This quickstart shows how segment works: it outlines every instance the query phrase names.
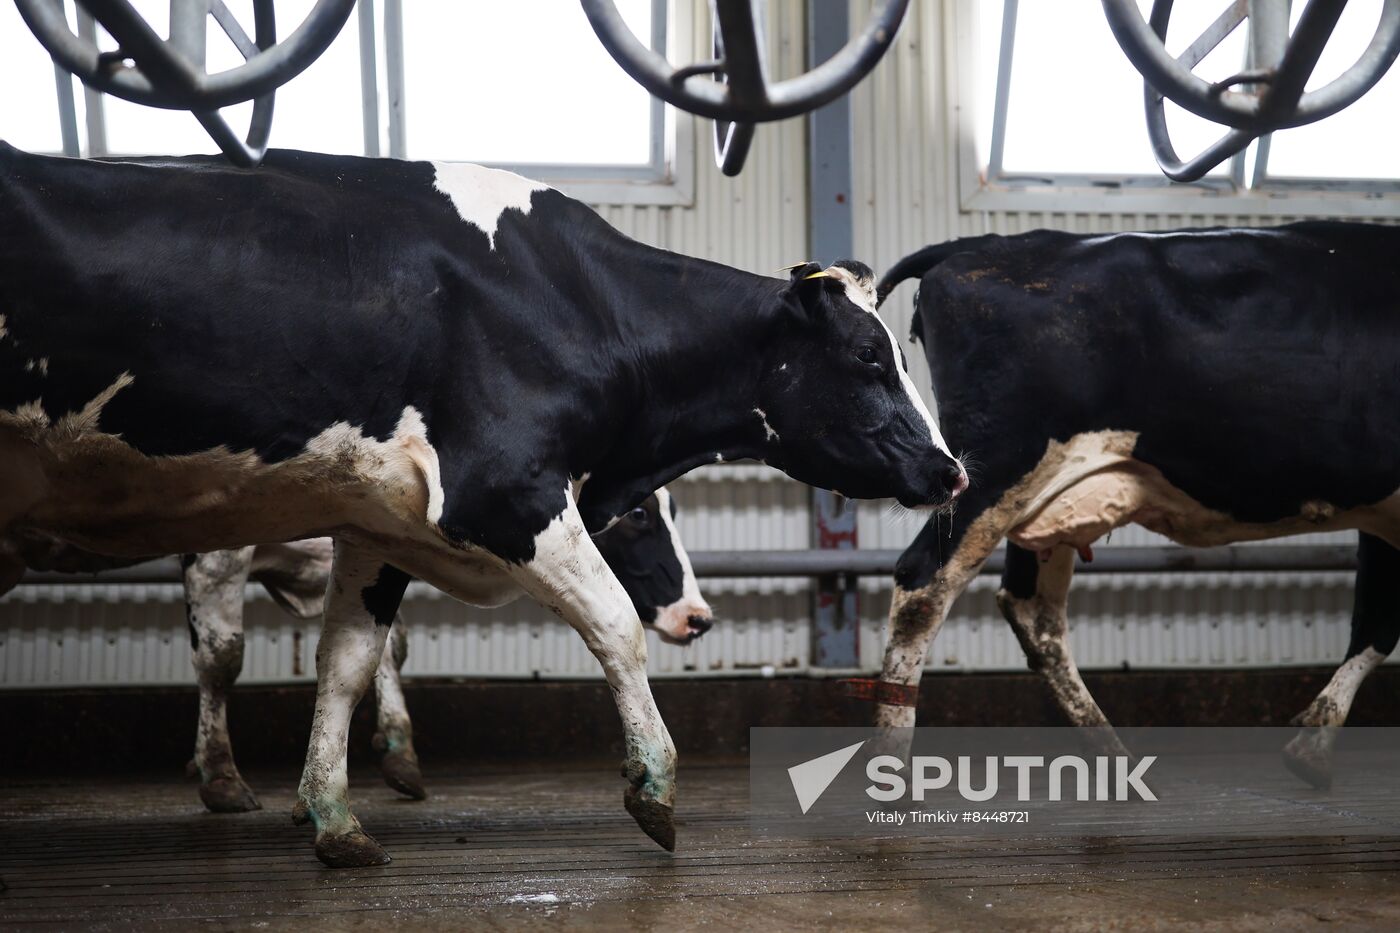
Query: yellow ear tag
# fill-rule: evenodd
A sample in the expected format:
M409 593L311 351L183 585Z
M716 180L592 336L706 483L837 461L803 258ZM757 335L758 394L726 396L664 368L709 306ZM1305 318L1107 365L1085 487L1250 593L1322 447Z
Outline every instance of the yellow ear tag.
M793 270L807 265L811 263L811 260L797 262L780 268L775 273L787 273Z
M828 277L834 277L827 270L823 270L811 274L803 278L803 281L817 278Z

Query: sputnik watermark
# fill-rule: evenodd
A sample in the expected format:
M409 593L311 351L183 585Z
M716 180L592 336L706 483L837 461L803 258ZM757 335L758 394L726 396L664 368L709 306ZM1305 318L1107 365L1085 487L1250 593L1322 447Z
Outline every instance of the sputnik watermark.
M1283 728L1124 729L1116 731L1063 728L753 728L750 733L750 823L756 832L820 838L933 834L949 838L988 834L1106 836L1163 834L1208 837L1361 834L1400 838L1400 795L1391 794L1395 773L1400 773L1400 730L1350 729L1328 748L1333 783L1322 790L1298 776L1288 757L1310 734Z
M1032 780L1037 769L1046 769L1045 801L1065 801L1067 788L1077 801L1141 800L1156 801L1157 797L1142 779L1157 758L1149 755L1135 762L1126 756L1094 756L1093 763L1079 755L1060 755L1047 762L1044 755L987 756L983 759L980 786L974 786L976 766L972 756L941 757L918 754L910 759L908 779L903 773L906 762L894 755L877 755L866 761L865 772L870 783L864 793L872 800L886 804L907 798L922 803L928 793L950 788L956 775L956 792L967 802L985 802L996 798L1001 788L999 776L1004 769L1015 773L1016 801L1032 801ZM865 744L864 740L790 767L787 772L802 813L806 815ZM908 817L917 822L956 822L960 813L945 810L904 812L874 811L867 814L871 822L896 822L901 826Z

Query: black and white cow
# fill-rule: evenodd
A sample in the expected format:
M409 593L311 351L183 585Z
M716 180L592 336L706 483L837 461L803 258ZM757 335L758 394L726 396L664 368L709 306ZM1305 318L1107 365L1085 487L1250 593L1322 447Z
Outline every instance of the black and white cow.
M238 771L227 723L227 696L242 669L244 652L244 590L250 580L261 584L281 607L298 619L312 619L321 616L334 553L331 538L317 539L184 556L182 564L192 651L199 694L199 715L192 771L200 777L200 798L214 812L243 812L260 808L257 797ZM664 642L687 645L712 628L713 615L700 590L675 526L676 504L665 488L650 496L611 527L594 536L595 543L622 584L644 624L654 629ZM410 718L401 685L401 672L408 650L406 623L401 613L395 616L374 677L377 720L373 743L386 785L413 799L426 799Z
M644 637L635 609L590 537L674 477L707 462L753 458L854 498L893 497L912 507L946 504L967 482L906 375L896 341L875 312L872 276L859 264L803 265L780 281L640 244L620 235L583 204L521 176L484 167L274 152L253 172L206 157L107 163L32 156L0 144L0 539L33 528L94 551L122 556L207 551L328 534L337 541L318 662L317 708L295 816L315 823L317 855L329 865L381 864L387 857L350 812L344 746L350 714L378 665L388 627L412 576L470 603L494 605L520 588L571 623L601 663L624 723L626 809L666 849L674 846L675 750L646 683ZM0 589L23 570L14 560L0 566Z
M930 643L952 603L1003 538L1009 547L998 603L1036 672L1042 674L1071 723L1109 725L1079 676L1066 640L1066 603L1075 555L1120 524L1137 523L1184 545L1209 546L1316 531L1356 528L1362 532L1351 646L1337 676L1296 722L1308 727L1285 753L1291 768L1319 786L1331 780L1327 759L1334 730L1345 718L1359 682L1394 649L1400 629L1400 436L1400 227L1306 222L1272 229L1225 229L1091 236L1048 231L964 239L925 248L896 264L878 285L882 300L901 280L920 279L912 332L928 354L943 431L979 462L974 488L960 501L955 521L928 524L898 562L878 722L900 726L913 724L912 696ZM1098 734L1121 750L1110 728Z

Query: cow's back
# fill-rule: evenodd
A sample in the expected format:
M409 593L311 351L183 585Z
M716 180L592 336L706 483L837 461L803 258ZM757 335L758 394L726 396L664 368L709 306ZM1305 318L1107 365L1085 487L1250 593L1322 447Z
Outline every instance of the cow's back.
M1046 442L1100 429L1138 433L1135 456L1161 469L1168 479L1203 503L1241 518L1262 521L1293 513L1300 502L1318 499L1344 507L1375 502L1400 488L1400 444L1394 416L1400 409L1400 263L1400 229L1314 222L1269 230L1208 230L1092 237L1044 231L1000 239L947 259L923 278L919 305L944 431L952 444L965 446L996 475L1021 476L1044 454Z

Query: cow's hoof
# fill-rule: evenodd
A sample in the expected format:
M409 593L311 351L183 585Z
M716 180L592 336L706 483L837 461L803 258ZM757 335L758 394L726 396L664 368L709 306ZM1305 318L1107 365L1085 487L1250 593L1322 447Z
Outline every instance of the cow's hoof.
M206 808L215 813L238 813L260 810L261 806L254 793L240 777L227 778L221 777L200 785L199 795Z
M1318 790L1330 790L1333 780L1330 751L1320 747L1320 741L1316 732L1304 731L1297 736L1283 749L1282 757L1285 767L1296 776Z
M417 761L402 752L389 752L382 757L380 763L381 773L386 784L396 791L414 800L425 800L428 795L423 785L421 772Z
M322 863L331 868L347 868L368 867L389 864L391 860L386 851L367 834L362 831L357 830L341 835L320 834L316 839L315 848L316 855Z
M624 805L645 833L654 841L669 852L673 852L675 848L674 808L660 802L633 786L629 786L624 793Z

